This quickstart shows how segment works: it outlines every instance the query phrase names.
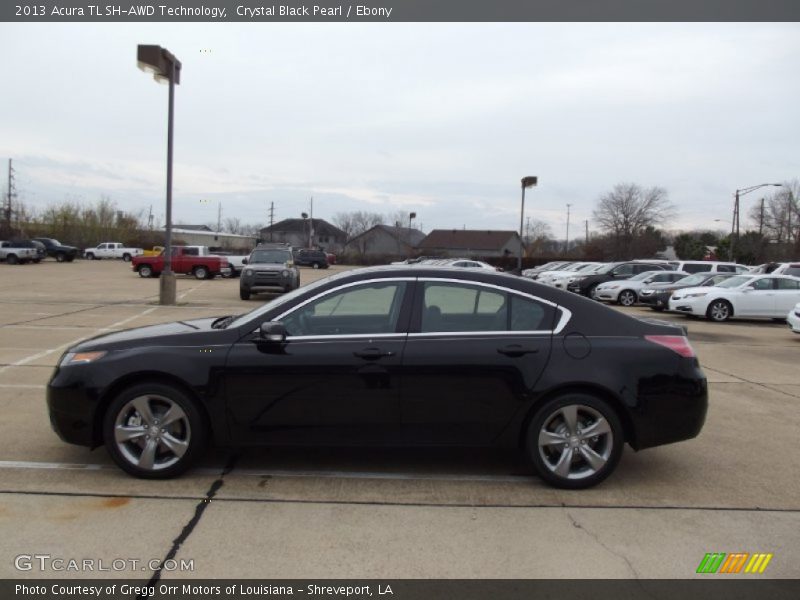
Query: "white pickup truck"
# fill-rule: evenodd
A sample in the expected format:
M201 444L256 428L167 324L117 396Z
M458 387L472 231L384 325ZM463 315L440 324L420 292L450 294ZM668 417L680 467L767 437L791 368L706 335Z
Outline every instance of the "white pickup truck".
M145 252L140 248L129 248L120 243L100 243L97 247L84 250L84 258L91 260L97 260L105 258L120 258L129 263L133 257L142 256Z

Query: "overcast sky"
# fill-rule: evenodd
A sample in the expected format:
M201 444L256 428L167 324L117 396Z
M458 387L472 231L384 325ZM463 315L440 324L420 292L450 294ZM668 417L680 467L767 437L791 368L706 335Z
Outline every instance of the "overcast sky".
M276 219L300 216L314 196L314 216L330 219L338 212L358 210L387 213L414 211L426 231L436 228L516 229L519 225L519 178L537 174L540 186L527 193L526 215L549 223L557 237L564 237L567 203L572 204L571 229L581 231L599 196L621 181L666 188L678 211L670 229L730 227L713 219L731 220L733 190L769 181L800 178L800 24L308 24L2 24L0 30L2 89L0 96L0 177L5 181L8 158L13 158L19 198L36 209L68 198L90 203L107 194L123 210L164 213L167 90L135 67L137 43L164 45L183 62L182 80L176 91L174 222L215 222L219 203L225 218L236 217L247 223L266 223L269 203L275 202ZM758 192L743 197L742 216L761 197Z

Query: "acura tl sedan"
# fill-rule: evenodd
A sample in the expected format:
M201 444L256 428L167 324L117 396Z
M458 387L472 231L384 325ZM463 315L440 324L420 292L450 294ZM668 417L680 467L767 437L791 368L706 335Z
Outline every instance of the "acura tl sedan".
M800 278L781 275L745 275L731 277L712 287L689 287L674 292L669 301L669 310L696 316L704 316L713 321L722 322L734 317L759 318L771 318L784 321L788 312L800 299Z
M105 445L113 460L131 476L168 479L190 468L208 445L507 446L525 452L544 481L562 488L584 488L599 483L614 471L626 442L637 450L693 438L701 431L707 408L707 381L682 328L659 321L636 319L578 295L542 286L524 278L484 270L417 266L391 266L343 272L288 293L246 314L175 322L106 334L70 347L60 359L47 391L51 424L64 441L91 447Z

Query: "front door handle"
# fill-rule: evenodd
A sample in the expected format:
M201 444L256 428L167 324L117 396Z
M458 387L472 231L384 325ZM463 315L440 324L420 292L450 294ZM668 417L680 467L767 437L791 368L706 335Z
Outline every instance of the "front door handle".
M500 353L510 357L517 357L522 356L526 354L533 354L538 353L539 349L532 347L526 347L516 344L503 347L497 349L498 353Z
M363 350L354 352L353 354L355 357L362 358L366 360L377 360L383 357L389 357L394 355L394 352L388 351L381 351L379 348L371 347Z

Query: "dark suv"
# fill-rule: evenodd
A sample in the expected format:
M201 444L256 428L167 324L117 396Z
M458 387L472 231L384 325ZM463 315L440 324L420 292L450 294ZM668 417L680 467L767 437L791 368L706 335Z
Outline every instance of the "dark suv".
M574 279L570 281L567 287L568 290L589 297L593 297L596 287L601 283L615 279L624 280L646 271L661 270L672 270L670 265L666 262L658 263L632 261L611 263L592 273L582 276L578 275Z
M240 279L240 298L247 301L252 294L263 292L274 293L288 292L298 288L300 279L299 270L294 264L291 248L287 246L273 246L261 245L252 251L248 258L244 259Z
M315 269L320 268L328 268L329 265L326 253L320 250L306 249L299 249L294 254L294 261L297 266L310 266Z
M44 245L47 255L54 258L59 262L71 262L78 256L78 248L71 246L63 245L57 240L50 238L38 237L40 238L33 238Z

